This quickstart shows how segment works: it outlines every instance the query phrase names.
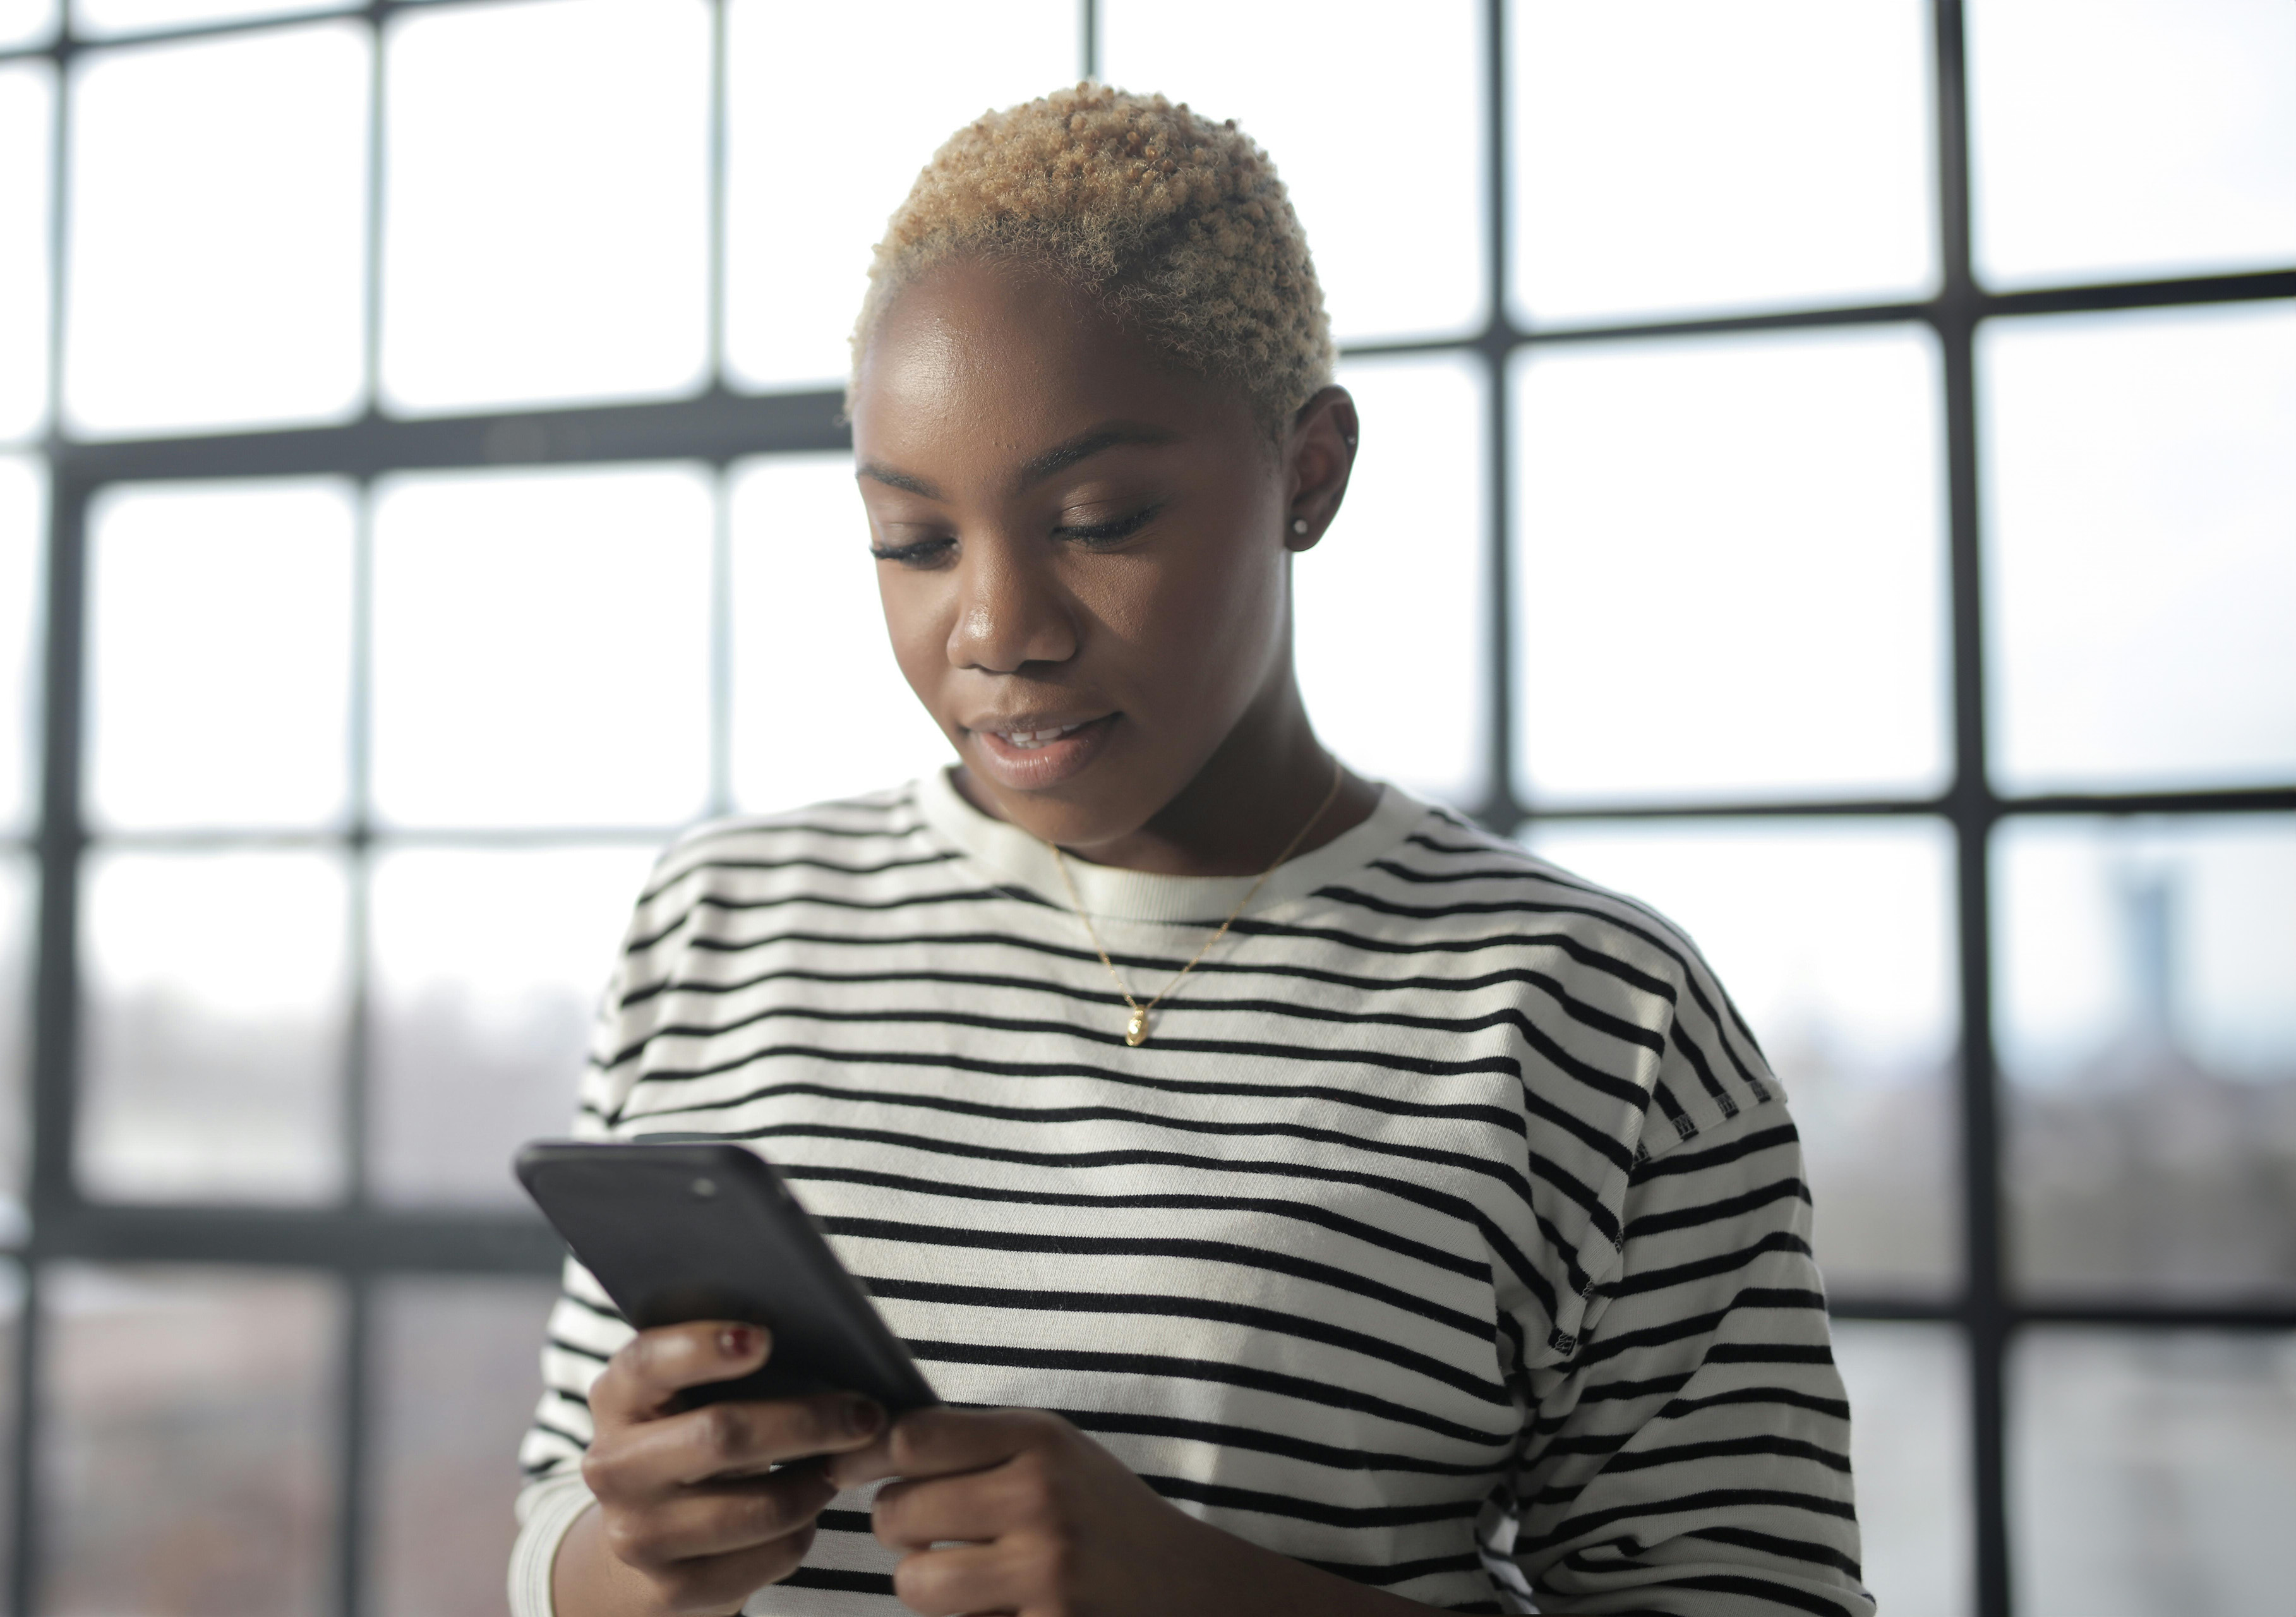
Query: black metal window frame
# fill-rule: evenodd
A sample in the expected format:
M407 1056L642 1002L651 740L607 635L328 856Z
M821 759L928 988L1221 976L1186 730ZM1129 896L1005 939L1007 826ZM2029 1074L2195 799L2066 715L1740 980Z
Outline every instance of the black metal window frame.
M2198 1306L2129 1295L2036 1303L2015 1296L2005 1276L1999 1082L1992 1048L1990 833L2005 818L2054 814L2185 816L2296 811L2296 787L2004 797L1987 778L1976 332L1992 318L2296 299L2296 268L1995 293L1980 286L1972 270L1963 0L1931 0L1939 283L1931 299L1718 317L1527 328L1511 317L1507 16L1505 0L1481 0L1489 315L1480 330L1449 339L1357 345L1347 355L1472 354L1484 381L1491 450L1483 497L1488 550L1483 823L1505 833L1536 820L1920 816L1950 826L1956 851L1962 1288L1947 1300L1843 1295L1832 1301L1836 1317L1953 1325L1968 1346L1976 1617L2009 1617L2012 1590L2005 1474L2004 1367L2014 1334L2031 1325L2248 1330L2296 1328L2296 1305ZM1547 345L1870 325L1917 323L1934 333L1943 361L1954 750L1951 784L1933 796L1545 807L1515 795L1510 365ZM381 1208L364 1195L364 975L355 940L343 1143L351 1188L339 1205L312 1209L98 1203L75 1185L80 874L92 836L82 809L87 519L92 499L111 486L142 481L329 475L370 488L392 472L680 460L725 469L750 456L850 448L833 391L738 394L719 380L686 399L401 420L373 409L343 425L112 441L65 435L59 405L70 109L63 70L89 49L263 30L350 16L378 30L404 4L372 0L366 5L89 41L64 29L46 46L0 53L0 61L47 60L58 68L53 194L50 433L35 447L49 469L39 818L29 843L40 873L33 1016L27 1236L12 1252L25 1275L15 1391L11 1605L26 1613L40 1604L41 1280L53 1260L282 1267L336 1276L348 1301L340 1388L334 1596L344 1617L363 1613L371 1290L392 1274L554 1273L560 1249L538 1222L509 1214ZM710 268L713 362L722 328L725 0L715 0ZM367 348L370 390L374 377L384 56L376 50L370 143ZM285 841L341 849L356 866L378 838L357 792L347 827ZM421 840L523 843L578 836L655 837L663 827L590 833L427 834ZM1098 70L1098 0L1079 0L1085 76ZM135 845L220 845L283 840L224 835L134 839ZM722 551L716 603L722 687L726 630ZM716 797L725 800L724 739L718 738ZM360 657L354 731L366 698Z

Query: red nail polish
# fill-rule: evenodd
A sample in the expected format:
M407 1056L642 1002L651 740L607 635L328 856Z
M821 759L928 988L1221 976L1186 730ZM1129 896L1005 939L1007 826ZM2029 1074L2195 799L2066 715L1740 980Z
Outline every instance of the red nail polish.
M746 1358L755 1351L757 1334L753 1328L747 1326L732 1326L722 1329L718 1334L718 1344L722 1356L736 1358Z

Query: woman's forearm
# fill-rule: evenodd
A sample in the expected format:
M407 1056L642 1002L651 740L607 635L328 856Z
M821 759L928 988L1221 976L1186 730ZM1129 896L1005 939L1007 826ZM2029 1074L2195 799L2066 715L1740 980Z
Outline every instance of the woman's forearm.
M1331 1574L1208 1525L1203 1527L1204 1551L1188 1580L1196 1586L1185 1609L1201 1617L1425 1617L1436 1609ZM594 1506L578 1516L562 1540L553 1568L554 1617L667 1617L652 1584L612 1555L604 1543L601 1514Z
M1201 1617L1426 1617L1438 1609L1352 1581L1252 1544L1232 1534L1206 1526L1207 1552L1200 1563L1197 1597L1183 1608Z

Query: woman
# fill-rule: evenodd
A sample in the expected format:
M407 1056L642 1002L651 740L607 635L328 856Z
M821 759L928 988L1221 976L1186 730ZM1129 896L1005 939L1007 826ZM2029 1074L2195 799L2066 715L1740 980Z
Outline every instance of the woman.
M951 1406L901 1419L840 1396L676 1412L679 1389L747 1372L771 1353L764 1332L724 1325L629 1333L578 1269L555 1317L512 1580L521 1617L733 1613L1381 1613L1448 1609L1862 1613L1842 1391L1832 1367L1794 1133L1754 1044L1693 948L1661 922L1401 792L1354 776L1316 743L1292 672L1290 568L1339 511L1358 443L1303 239L1267 159L1242 135L1155 99L1084 86L977 122L942 148L890 225L857 332L849 408L885 614L901 669L959 754L955 771L884 795L703 829L671 851L640 903L583 1096L582 1131L597 1137L701 1130L758 1143L796 1184Z

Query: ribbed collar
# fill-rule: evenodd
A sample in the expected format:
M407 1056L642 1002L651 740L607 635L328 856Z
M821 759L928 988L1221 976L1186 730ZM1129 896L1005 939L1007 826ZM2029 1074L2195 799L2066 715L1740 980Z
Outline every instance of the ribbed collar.
M1250 890L1253 877L1189 877L1144 873L1095 865L1071 856L1065 864L1084 907L1096 917L1133 921L1215 924ZM946 768L925 776L915 787L920 811L931 828L994 874L999 882L1021 885L1053 904L1066 908L1069 901L1047 845L1017 827L986 816L961 796ZM1379 800L1368 818L1325 845L1286 862L1270 876L1251 906L1256 915L1302 896L1361 867L1397 843L1429 812L1427 806L1393 785L1382 785Z

